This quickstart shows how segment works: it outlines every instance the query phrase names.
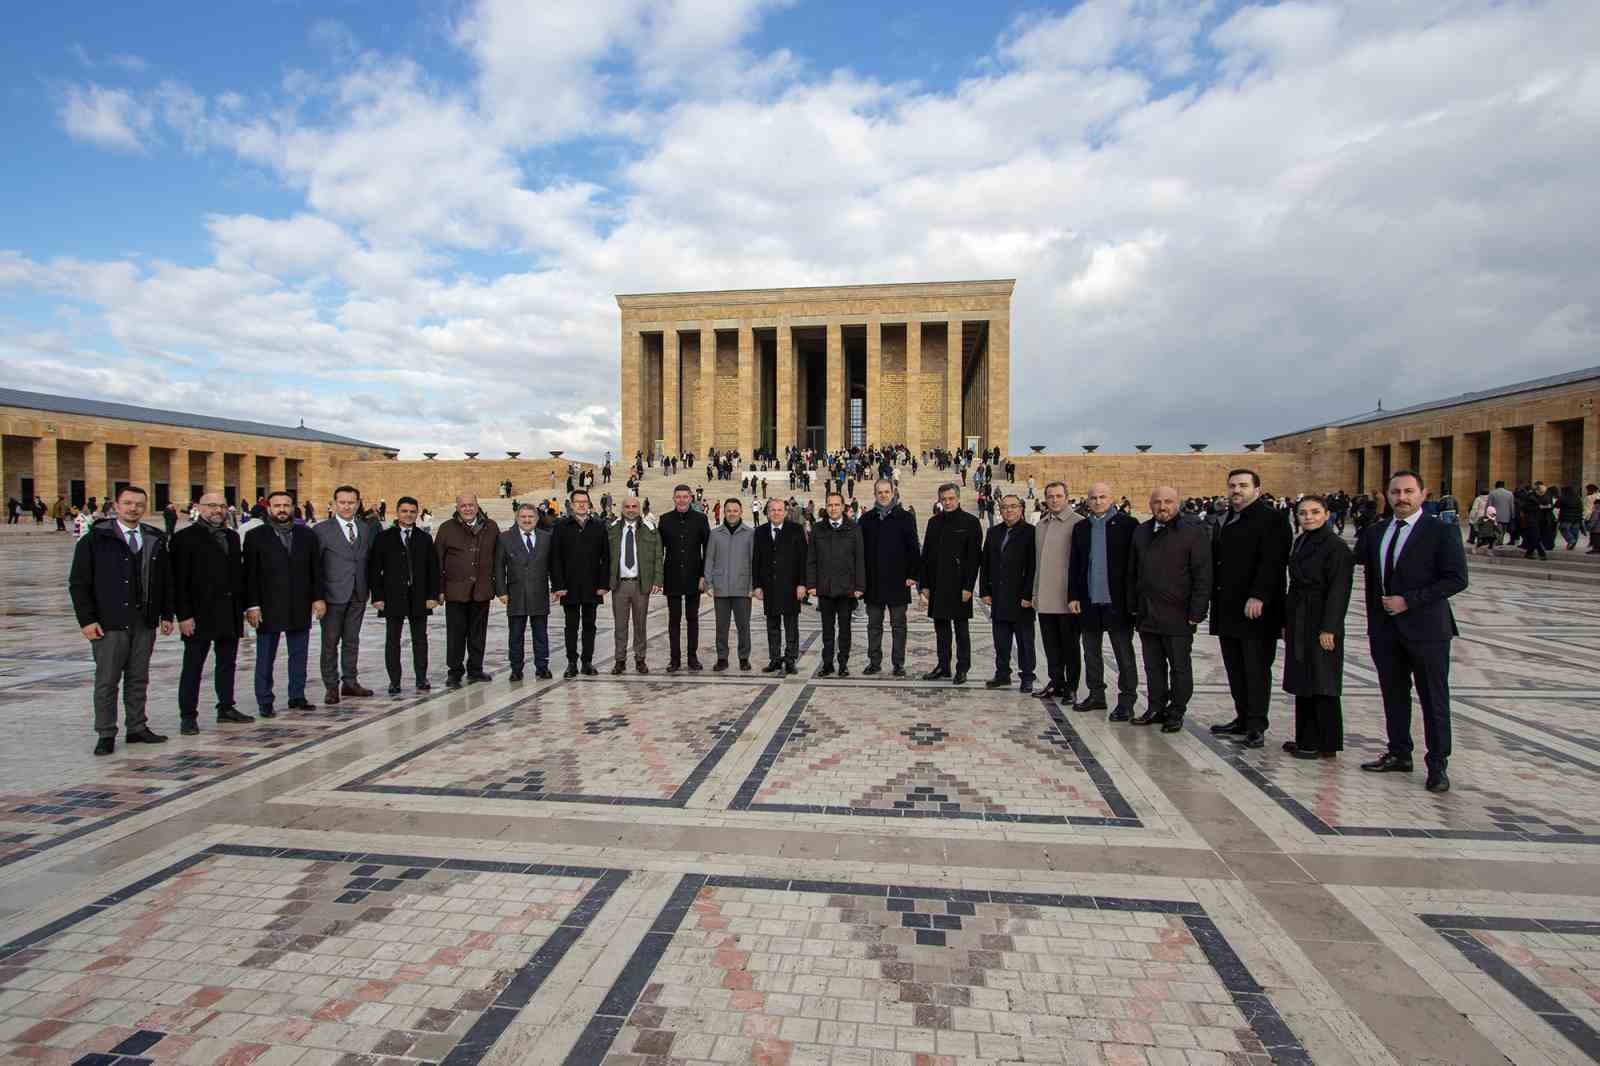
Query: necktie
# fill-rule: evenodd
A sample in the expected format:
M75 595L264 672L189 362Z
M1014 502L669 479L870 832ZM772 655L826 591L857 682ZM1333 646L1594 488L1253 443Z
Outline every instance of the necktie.
M408 552L409 548L409 538L410 530L402 528L402 540L403 550Z
M128 544L135 558L135 563L131 575L131 589L135 603L143 605L142 577L142 569L138 561L140 549L140 541L136 530L127 530L125 533Z
M140 552L140 544L136 530L127 530L126 535L128 544L132 552L136 555Z
M1392 588L1392 577L1402 532L1408 523L1403 519L1399 519L1395 523L1384 562L1383 584L1386 595L1393 595Z
M348 542L353 545L356 540L356 536L354 527L352 523L346 522L344 524Z
M623 564L625 568L631 569L635 568L634 532L632 526L628 526L625 530L624 545L624 557Z
M532 532L525 533L525 543L530 557L534 552L534 541Z

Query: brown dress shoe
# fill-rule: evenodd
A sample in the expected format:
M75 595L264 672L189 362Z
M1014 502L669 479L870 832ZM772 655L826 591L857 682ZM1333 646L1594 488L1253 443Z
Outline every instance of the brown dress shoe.
M359 697L367 697L373 695L373 691L356 683L345 682L341 687L341 694L344 696Z
M325 691L324 705L331 706L336 705L340 703L340 696L339 689L335 687L327 687Z

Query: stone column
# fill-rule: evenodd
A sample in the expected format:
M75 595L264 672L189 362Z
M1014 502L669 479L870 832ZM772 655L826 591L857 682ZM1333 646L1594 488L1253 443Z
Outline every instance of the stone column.
M1383 462L1381 448L1377 445L1369 445L1365 447L1364 466L1364 485L1361 491L1374 495L1381 496L1385 491L1383 471Z
M1583 419L1582 464L1583 484L1600 484L1600 415L1592 410ZM1579 485L1579 490L1583 492L1583 487Z
M645 376L643 372L642 337L637 329L626 326L623 333L620 378L622 413L620 467L625 468L633 464L635 452L646 449L645 430L648 399L643 393Z
M836 321L826 323L826 431L825 450L832 451L845 447L847 443L846 397L842 340L842 324Z
M680 385L680 344L677 324L668 322L663 328L662 357L662 437L666 454L675 456L684 451L681 444Z
M701 402L701 413L699 425L703 447L701 455L709 455L716 447L716 337L711 322L702 323L699 334L699 355Z
M84 474L86 502L89 497L95 498L97 507L102 503L109 493L110 488L107 467L107 442L103 440L91 440L84 445Z
M747 322L741 322L737 330L738 358L738 390L739 402L737 447L743 464L748 464L754 452L758 438L756 431L760 416L759 401L758 365L755 359L753 329Z
M919 453L922 441L921 322L917 320L908 320L906 324L906 365L905 378L906 400L904 443L909 452L914 455Z
M274 455L265 455L260 457L264 462L261 477L262 485L268 493L283 487L282 475L284 468L283 460Z
M219 450L206 453L206 468L204 480L204 493L209 494L225 495L225 454Z
M128 480L130 484L144 488L149 495L149 502L153 507L154 495L154 487L151 483L151 459L149 446L145 444L134 444L129 446Z
M1010 330L1009 313L990 318L988 334L987 375L987 407L986 446L991 448L999 446L1003 457L1009 454L1009 384Z
M1503 480L1511 489L1516 490L1516 440L1509 429L1494 428L1489 431L1489 482L1491 489L1496 481Z
M1480 487L1477 483L1477 437L1467 434L1457 434L1453 436L1451 482L1452 492L1456 495L1464 511L1469 508ZM1480 486L1485 489L1492 486Z
M881 397L882 363L882 324L880 316L874 315L869 318L866 329L866 371L865 418L864 431L867 444L875 446L883 442Z
M53 437L34 438L32 452L32 473L35 489L35 495L44 501L47 507L53 504L57 496L66 491L60 480L57 438Z
M1543 481L1548 485L1559 484L1561 477L1561 463L1563 436L1560 428L1549 421L1538 421L1532 426L1531 441L1532 458L1531 473L1533 481Z
M1445 473L1443 465L1443 448L1439 439L1431 436L1423 436L1420 441L1419 472L1427 489L1433 493L1435 500L1442 496L1442 485L1445 479Z
M243 511L255 503L256 472L256 452L247 452L240 455L238 468L237 493L237 504Z
M958 449L964 445L962 421L963 322L961 318L952 318L948 323L946 369L946 448Z
M190 453L187 445L181 445L171 450L168 475L169 497L175 506L183 510L185 503L191 502L190 489L191 491Z
M782 457L786 448L799 443L798 430L798 411L796 381L796 365L793 348L792 326L787 318L780 318L777 329L776 351L777 445L778 456Z

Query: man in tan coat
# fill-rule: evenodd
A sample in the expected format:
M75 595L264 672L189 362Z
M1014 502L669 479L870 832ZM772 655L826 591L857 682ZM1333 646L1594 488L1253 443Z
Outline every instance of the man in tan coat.
M1053 697L1070 705L1074 702L1081 672L1081 653L1078 618L1069 612L1069 580L1072 531L1081 518L1067 506L1067 488L1064 482L1052 481L1044 487L1045 509L1035 529L1036 567L1033 599L1046 659L1048 682L1037 694L1040 698Z

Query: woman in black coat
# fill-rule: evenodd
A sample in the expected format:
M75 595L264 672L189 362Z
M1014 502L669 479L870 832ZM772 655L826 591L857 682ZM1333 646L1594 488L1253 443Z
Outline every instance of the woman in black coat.
M1301 759L1331 758L1343 748L1341 693L1344 658L1344 623L1353 587L1354 555L1328 523L1328 509L1323 497L1312 495L1300 500L1297 510L1302 532L1292 549L1288 563L1289 587L1285 603L1284 639L1286 648L1283 688L1295 696L1296 738L1284 744L1284 750Z

